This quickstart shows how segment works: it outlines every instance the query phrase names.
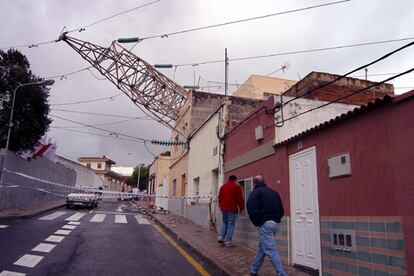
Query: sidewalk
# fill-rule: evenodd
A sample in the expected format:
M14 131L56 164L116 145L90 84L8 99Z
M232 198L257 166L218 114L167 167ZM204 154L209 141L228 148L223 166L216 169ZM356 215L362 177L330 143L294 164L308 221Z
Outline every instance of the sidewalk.
M203 228L179 216L171 214L158 214L150 213L155 222L161 226L165 231L172 235L174 239L181 241L203 259L207 262L219 268L223 273L223 275L250 275L249 267L255 257L255 251L238 244L232 248L220 246L217 242L217 234L212 231ZM267 257L258 275L277 275ZM289 275L300 276L309 274L297 270L284 264L285 271Z
M4 220L20 218L27 218L36 216L46 212L60 207L64 205L65 205L65 199L59 199L61 200L56 200L48 202L30 205L29 205L22 207L16 208L12 208L0 210L0 220Z

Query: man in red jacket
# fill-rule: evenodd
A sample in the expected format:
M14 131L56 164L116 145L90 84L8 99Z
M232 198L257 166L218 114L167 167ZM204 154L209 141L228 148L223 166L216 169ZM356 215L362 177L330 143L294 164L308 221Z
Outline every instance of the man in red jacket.
M244 202L242 190L239 184L236 183L238 177L231 175L228 182L223 185L220 189L219 194L219 204L222 214L222 223L219 234L218 242L225 245L229 247L233 247L232 240L233 233L235 228L235 223L238 213L244 211Z

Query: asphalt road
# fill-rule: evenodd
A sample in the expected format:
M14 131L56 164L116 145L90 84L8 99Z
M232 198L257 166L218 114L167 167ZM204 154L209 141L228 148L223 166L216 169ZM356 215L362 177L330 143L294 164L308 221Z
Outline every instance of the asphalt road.
M0 222L0 276L7 275L4 271L23 273L27 275L135 275L199 275L192 265L169 243L160 234L154 226L133 210L131 202L121 203L102 203L94 210L82 209L68 210L64 208L57 209L33 218L6 222Z

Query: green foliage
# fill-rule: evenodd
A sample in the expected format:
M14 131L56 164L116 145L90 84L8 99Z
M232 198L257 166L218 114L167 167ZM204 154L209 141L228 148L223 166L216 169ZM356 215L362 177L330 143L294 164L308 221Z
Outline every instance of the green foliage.
M14 108L13 122L13 126L10 139L10 150L15 151L21 151L33 148L36 143L48 130L51 120L47 117L49 112L49 106L47 99L49 96L49 89L45 86L30 85L22 87L17 90ZM0 148L6 145L7 134L14 90L19 84L29 83L42 80L33 74L30 69L30 65L26 57L17 50L12 49L5 52L0 50Z
M149 176L149 170L150 166L145 166L144 164L140 164L139 166L135 167L133 173L132 177L130 178L126 181L127 185L134 186L138 185L137 184L137 182L139 167L140 165L140 175L139 187L138 187L141 191L146 190L148 186Z

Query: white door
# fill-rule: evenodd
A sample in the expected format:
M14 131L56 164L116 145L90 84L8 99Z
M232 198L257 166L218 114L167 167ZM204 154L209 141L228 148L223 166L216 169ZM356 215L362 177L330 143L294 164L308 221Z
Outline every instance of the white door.
M317 183L316 156L315 146L292 155L289 158L290 183L291 201L292 243L293 259L293 263L321 271L320 240L320 235L318 202Z

